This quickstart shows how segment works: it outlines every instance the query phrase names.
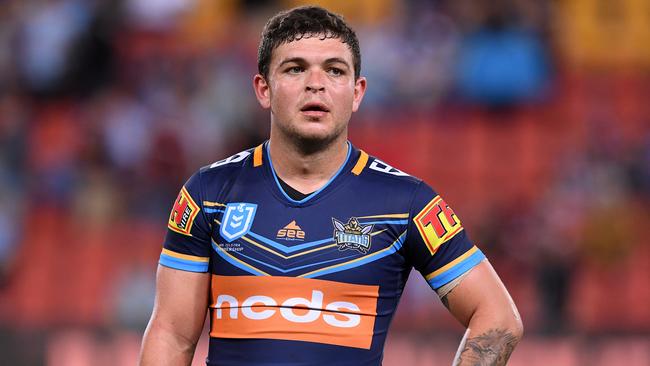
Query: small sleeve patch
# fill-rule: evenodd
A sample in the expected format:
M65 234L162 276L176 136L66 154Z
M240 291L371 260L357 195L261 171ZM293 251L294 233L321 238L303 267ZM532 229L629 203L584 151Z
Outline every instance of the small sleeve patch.
M460 220L446 202L438 195L429 202L413 219L414 222L424 242L432 255L437 251L438 247L447 241L463 230Z
M183 187L174 203L168 222L168 228L171 230L184 235L191 236L191 229L194 221L200 210L199 206L194 201L185 188Z

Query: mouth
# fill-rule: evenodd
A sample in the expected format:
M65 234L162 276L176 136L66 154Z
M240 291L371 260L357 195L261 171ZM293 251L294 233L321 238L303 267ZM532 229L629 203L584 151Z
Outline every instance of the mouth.
M303 106L300 110L302 113L308 116L313 117L321 117L325 115L325 114L329 112L329 109L324 104L315 102L311 102L313 103L308 103Z

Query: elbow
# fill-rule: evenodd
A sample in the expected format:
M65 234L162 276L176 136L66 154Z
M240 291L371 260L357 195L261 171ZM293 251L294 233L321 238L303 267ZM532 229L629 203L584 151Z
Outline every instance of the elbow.
M502 326L511 334L514 339L518 342L523 338L524 332L524 327L522 319L517 308L511 298L507 307L502 307L500 312L501 314L500 318Z
M510 332L517 341L517 342L521 340L523 338L524 332L524 328L523 323L520 316L517 313L517 315L511 322L508 327Z
M483 317L479 316L474 326L487 329L496 329L505 336L513 343L516 344L523 338L524 332L524 326L521 318L516 308L512 307L510 311L505 311L505 309L494 309ZM470 328L472 328L472 324L470 324Z
M509 314L502 321L502 325L517 343L523 338L524 332L524 326L521 317L515 307L513 312Z

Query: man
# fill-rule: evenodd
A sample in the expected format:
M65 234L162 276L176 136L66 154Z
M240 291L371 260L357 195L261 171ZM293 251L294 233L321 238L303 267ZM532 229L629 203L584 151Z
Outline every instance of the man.
M143 341L140 365L189 365L208 309L211 323L207 365L380 365L386 333L412 266L422 273L450 311L468 329L455 363L462 365L504 365L523 332L520 318L508 293L481 251L470 242L456 214L429 186L354 147L347 139L347 126L352 113L358 109L366 89L366 79L360 76L360 53L356 35L339 16L317 7L302 7L277 14L265 26L258 56L259 73L254 78L254 89L260 105L271 112L271 132L269 141L201 169L188 180L173 205L157 277L157 295L153 313Z

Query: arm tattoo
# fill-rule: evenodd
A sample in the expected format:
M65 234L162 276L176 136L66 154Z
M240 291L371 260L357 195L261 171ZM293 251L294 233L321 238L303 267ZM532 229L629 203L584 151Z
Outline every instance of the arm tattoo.
M454 364L454 365L489 366L500 366L505 365L518 342L518 338L506 330L502 329L490 329L484 333L468 339Z

